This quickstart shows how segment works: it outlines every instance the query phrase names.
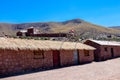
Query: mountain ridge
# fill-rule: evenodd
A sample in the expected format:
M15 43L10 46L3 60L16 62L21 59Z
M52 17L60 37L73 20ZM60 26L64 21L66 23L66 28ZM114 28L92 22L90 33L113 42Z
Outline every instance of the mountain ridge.
M5 23L0 23L0 35L4 32L5 34L10 35L15 35L16 32L20 30L26 29L30 27L34 27L38 29L43 32L49 32L53 33L64 32L69 32L69 31L74 29L76 32L80 34L84 32L84 33L88 32L94 34L92 35L101 33L110 34L120 34L120 30L112 29L113 28L108 28L94 24L91 23L83 20L81 19L71 19L73 20L69 20L61 22L52 22L54 21L50 22L40 22L24 23L19 24Z
M113 27L109 27L115 29L120 29L120 26L111 26Z

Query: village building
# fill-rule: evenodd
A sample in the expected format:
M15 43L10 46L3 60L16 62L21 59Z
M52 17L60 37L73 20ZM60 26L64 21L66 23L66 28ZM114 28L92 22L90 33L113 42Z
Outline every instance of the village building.
M86 40L84 43L91 46L95 47L97 49L94 51L94 55L95 61L107 60L108 59L118 57L120 56L120 42L111 41L107 41L93 40Z
M16 35L17 36L26 36L27 30L21 30L17 32Z
M20 36L25 36L38 37L52 37L52 38L65 37L74 36L74 34L71 30L69 33L47 33L43 32L45 33L39 31L39 30L33 27L31 27L26 30L21 30L16 33L16 36L22 37Z
M39 34L39 30L33 27L31 27L27 29L27 31L26 36L30 36L35 34Z
M30 71L38 69L38 70L54 68L59 67L74 65L88 62L92 62L94 59L94 53L95 48L92 47L81 43L72 42L68 42L52 41L33 40L21 39L4 38L0 38L0 75L6 75L23 72Z

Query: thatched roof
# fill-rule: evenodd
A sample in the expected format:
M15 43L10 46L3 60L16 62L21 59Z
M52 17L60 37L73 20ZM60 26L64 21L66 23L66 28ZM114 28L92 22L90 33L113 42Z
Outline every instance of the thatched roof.
M62 49L67 50L82 49L90 50L94 50L95 48L92 47L81 43L71 42L67 42L55 41L51 41L45 40L47 41L39 40L34 40L20 39L6 38L0 38L0 49L8 49L19 50L17 49L24 50L28 49L33 50L52 50L50 49L54 50L58 50Z

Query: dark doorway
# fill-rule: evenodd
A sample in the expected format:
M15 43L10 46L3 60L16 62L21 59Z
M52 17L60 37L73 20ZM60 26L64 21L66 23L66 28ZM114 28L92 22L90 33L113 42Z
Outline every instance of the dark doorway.
M60 65L60 52L56 50L54 50L53 53L53 63L54 67L59 67Z
M114 55L114 50L115 49L111 48L111 56L113 59Z
M74 63L75 65L79 64L79 52L80 51L76 50L74 52Z

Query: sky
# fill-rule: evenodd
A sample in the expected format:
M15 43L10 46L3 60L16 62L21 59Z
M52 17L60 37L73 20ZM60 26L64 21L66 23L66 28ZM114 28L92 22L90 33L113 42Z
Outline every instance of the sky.
M120 26L120 0L0 0L0 22L3 23L20 23L37 22L49 22L53 21L58 22L79 18L92 23L104 26L106 27L111 26Z

